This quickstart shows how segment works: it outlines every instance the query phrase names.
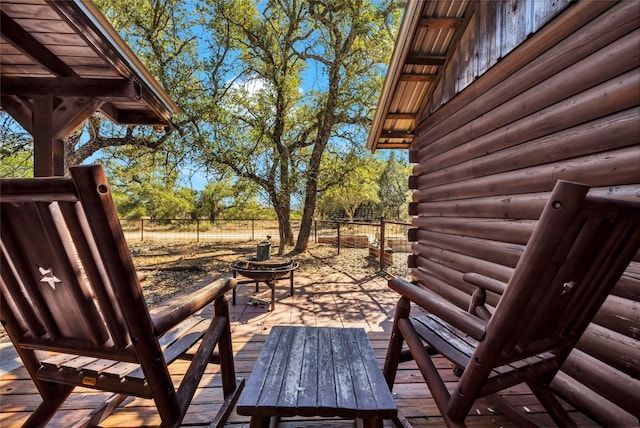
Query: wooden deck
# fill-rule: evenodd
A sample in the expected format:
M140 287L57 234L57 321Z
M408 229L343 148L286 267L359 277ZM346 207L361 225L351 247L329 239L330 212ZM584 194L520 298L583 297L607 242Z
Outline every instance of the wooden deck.
M384 360L396 299L396 294L387 288L385 278L377 275L353 276L338 272L321 276L300 272L295 275L296 295L287 298L288 279L279 284L275 310L268 313L269 289L261 283L259 293L255 294L253 285L239 285L237 306L231 306L233 343L237 375L248 378L261 348L272 326L280 324L323 326L361 327L365 329L381 366ZM405 363L398 373L394 394L400 413L415 427L436 427L445 425L414 363ZM18 368L0 377L0 427L19 427L40 401L36 389L23 368ZM220 380L215 365L204 376L182 426L208 426L218 409L222 400ZM157 426L159 419L150 400L128 398L121 407L102 423L102 427L124 427ZM69 427L92 410L106 394L87 389L75 392L49 426L56 427ZM497 427L510 427L515 425L485 402L478 401L467 419L468 426ZM509 400L525 407L532 416L543 425L552 425L551 420L533 396L523 387L508 390ZM280 422L279 427L353 427L353 421L299 418ZM234 410L226 426L238 428L248 426L248 417L238 416ZM583 415L572 411L574 418L580 426L599 426ZM178 378L183 375L187 362L178 362L172 365L171 373ZM439 369L455 379L448 363L444 360L439 362ZM388 420L384 426L392 426Z

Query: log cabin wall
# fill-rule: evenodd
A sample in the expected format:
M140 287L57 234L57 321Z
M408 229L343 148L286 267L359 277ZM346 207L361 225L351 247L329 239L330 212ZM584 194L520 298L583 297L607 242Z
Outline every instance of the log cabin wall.
M415 190L409 212L415 216L409 236L414 242L409 262L414 280L466 309L473 289L461 279L464 272L477 272L507 283L557 179L576 181L593 187L592 193L632 199L640 198L640 4L633 1L580 3L574 4L543 2L476 2L453 56L422 108L409 158L415 165L408 185ZM603 425L637 425L640 411L640 256L635 258L554 381L554 390ZM490 303L496 305L499 296L490 296Z

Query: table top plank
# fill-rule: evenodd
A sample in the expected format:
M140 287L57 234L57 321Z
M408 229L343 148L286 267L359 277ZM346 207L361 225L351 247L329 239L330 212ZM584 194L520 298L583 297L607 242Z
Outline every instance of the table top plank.
M284 375L284 380L278 401L278 407L296 407L299 393L305 386L301 384L301 373L303 365L303 361L304 351L307 346L306 337L307 329L297 328L293 330L293 336L290 348L290 352L286 353L286 369Z
M294 330L289 328L277 328L278 338L277 346L270 363L265 374L259 377L265 377L263 387L257 405L266 409L272 408L276 409L282 391L287 367L288 358L291 352L282 352L282 350L292 350L291 346L293 338Z
M372 350L371 345L366 335L363 330L358 330L354 337L358 347L365 369L369 383L370 390L376 402L377 409L396 409L395 402L378 364L375 355Z
M333 354L333 359L335 374L336 397L338 409L357 409L356 393L353 382L350 363L348 359L348 345L345 341L344 329L331 328L331 346Z
M349 363L350 373L350 378L353 384L354 396L357 403L355 408L361 410L373 410L377 408L377 404L375 396L376 391L372 390L367 370L368 368L363 361L366 350L361 348L357 338L358 333L365 335L363 330L345 329L342 333L346 345L345 350L344 359Z
M252 375L246 385L238 402L238 410L245 407L250 409L257 407L262 394L270 368L277 353L276 351L282 335L286 330L274 327L271 332L269 338L265 343L260 354L257 359L252 371Z
M318 356L319 360L317 365L318 369L318 384L317 407L326 408L334 408L338 406L335 390L336 391L334 366L333 353L331 343L331 328L320 328L319 333Z
M316 329L305 329L306 333L301 374L300 381L300 387L305 389L299 390L297 406L304 412L313 412L317 406L318 400L319 376L324 376L325 367L319 365L320 354L319 336L320 332Z

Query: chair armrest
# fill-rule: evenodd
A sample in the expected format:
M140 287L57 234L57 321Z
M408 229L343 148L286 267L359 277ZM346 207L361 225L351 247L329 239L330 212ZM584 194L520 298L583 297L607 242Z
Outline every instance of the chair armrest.
M469 305L468 312L473 314L488 322L491 317L491 314L485 305L486 299L486 290L502 295L506 288L506 284L498 280L476 273L465 273L463 276L463 280L477 287L473 294Z
M416 285L400 278L394 278L389 281L389 287L404 297L457 328L461 330L476 340L482 340L485 334L486 322L475 316L459 308L440 296L429 290Z
M478 273L465 273L463 276L463 280L469 283L489 291L491 291L497 294L502 295L506 289L507 284L501 281L483 275Z
M213 277L209 276L201 279L189 288L190 292L184 293L169 299L164 302L158 307L151 311L151 317L153 322L155 334L161 335L205 306L223 295L228 291L233 289L237 284L236 278L226 278L221 276Z

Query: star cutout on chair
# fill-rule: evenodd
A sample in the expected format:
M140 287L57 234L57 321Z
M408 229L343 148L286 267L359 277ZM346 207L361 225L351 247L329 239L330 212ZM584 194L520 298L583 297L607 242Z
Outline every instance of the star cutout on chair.
M50 287L54 290L55 290L55 283L59 283L62 281L59 279L54 275L53 276L52 268L46 269L39 267L40 274L44 276L40 279L40 282L44 282L49 284Z

